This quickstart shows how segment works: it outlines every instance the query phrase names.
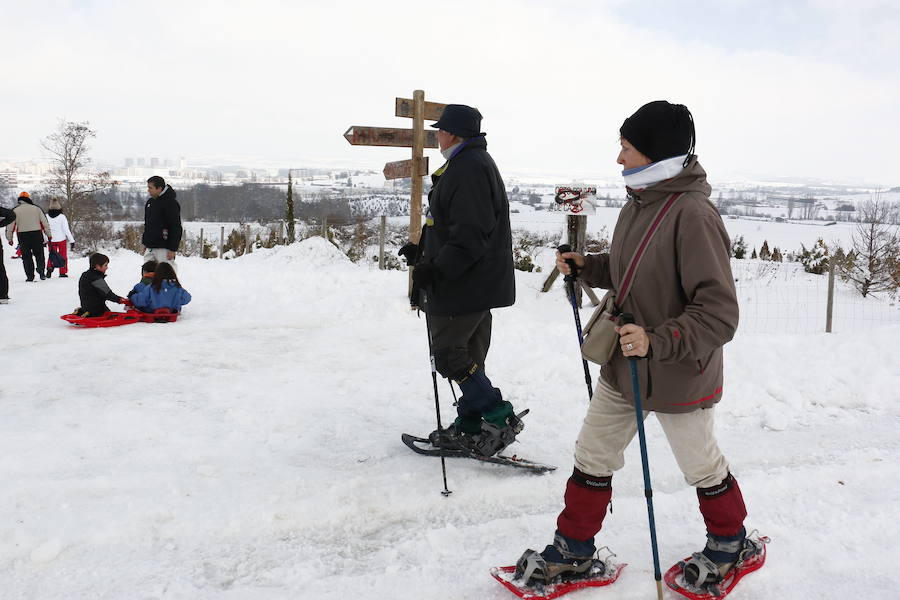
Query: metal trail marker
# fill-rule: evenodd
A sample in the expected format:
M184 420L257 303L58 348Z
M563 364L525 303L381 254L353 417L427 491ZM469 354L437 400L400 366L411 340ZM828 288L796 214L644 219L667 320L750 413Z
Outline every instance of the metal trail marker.
M438 148L437 131L424 131L424 120L438 120L446 105L434 102L425 102L423 90L415 90L412 99L402 98L395 98L395 116L413 119L413 129L352 126L344 133L344 137L353 145L408 147L412 149L412 156L410 160L392 162L385 164L384 175L387 180L411 177L409 239L414 243L418 243L421 231L422 221L421 213L423 186L422 177L428 174L428 159L423 154L424 148Z

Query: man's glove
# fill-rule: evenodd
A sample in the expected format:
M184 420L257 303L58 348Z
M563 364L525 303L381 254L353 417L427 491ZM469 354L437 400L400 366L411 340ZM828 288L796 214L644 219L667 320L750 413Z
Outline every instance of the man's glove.
M433 263L427 262L415 266L412 274L413 282L420 288L427 288L432 286L440 277L440 273L436 266Z
M71 242L70 245L70 247L73 251L75 248L75 242Z
M418 252L418 245L410 242L401 247L398 251L398 255L404 258L408 266L413 265L416 259Z

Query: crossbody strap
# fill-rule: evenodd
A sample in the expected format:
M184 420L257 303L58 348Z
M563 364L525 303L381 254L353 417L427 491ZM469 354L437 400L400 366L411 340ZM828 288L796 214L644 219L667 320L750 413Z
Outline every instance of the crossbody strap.
M676 201L682 194L679 193L671 195L662 205L655 216L643 238L634 253L629 264L617 293L616 304L621 307L633 284L636 271L652 238L658 230L660 225Z

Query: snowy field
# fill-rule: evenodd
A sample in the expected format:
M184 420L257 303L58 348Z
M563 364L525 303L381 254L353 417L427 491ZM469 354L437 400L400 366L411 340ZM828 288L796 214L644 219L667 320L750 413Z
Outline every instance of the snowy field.
M11 304L0 307L4 362L0 394L0 597L4 599L350 599L513 599L489 574L490 566L512 564L526 548L542 549L551 539L587 399L572 317L560 285L542 295L545 273L517 273L518 299L515 307L494 311L494 335L487 371L518 409L531 408L516 453L560 467L543 477L458 459L447 462L450 497L441 496L440 460L415 455L400 443L400 432L430 432L435 420L424 321L406 308L406 273L353 265L320 237L228 261L181 258L179 275L194 299L175 324L136 324L112 329L78 330L57 318L77 305L77 278L87 259L73 260L71 278L26 284L19 262L5 258L11 281ZM897 599L896 557L900 551L900 451L897 432L900 425L900 323L838 328L836 333L785 333L775 326L754 334L752 310L726 351L726 392L717 412L720 441L742 486L750 514L746 525L772 538L767 567L745 579L731 597L737 600ZM656 596L637 443L614 480L614 510L598 540L629 565L614 587L573 593L572 600L650 599ZM654 418L646 422L662 569L702 547L705 534L694 491L684 483ZM122 295L139 279L140 256L113 250L108 282ZM451 416L449 387L440 385L444 420Z

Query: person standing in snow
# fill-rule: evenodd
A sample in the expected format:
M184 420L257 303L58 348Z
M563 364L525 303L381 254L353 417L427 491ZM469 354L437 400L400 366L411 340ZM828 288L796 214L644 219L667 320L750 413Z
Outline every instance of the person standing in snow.
M68 269L67 258L68 243L74 249L75 241L70 229L68 221L57 198L52 198L48 213L48 221L50 226L49 247L49 251L54 251L58 252L65 262L59 269L60 277L64 278L68 277L67 273ZM54 267L48 256L46 268L46 276L50 278Z
M9 282L4 263L3 254L2 243L0 243L0 304L7 304L9 300L8 293ZM0 206L0 227L5 227L11 224L15 221L16 215L14 211L5 207Z
M513 441L524 425L516 415L510 402L504 400L485 373L485 362L491 339L492 308L510 306L516 301L508 198L499 170L486 150L485 134L480 131L482 116L476 108L450 103L435 124L440 150L446 161L432 176L433 186L429 194L429 208L419 245L408 244L399 251L413 266L413 304L419 304L419 289L424 293L426 301L420 304L425 313L431 335L436 369L442 376L456 381L462 392L457 409L458 416L448 428L434 431L429 438L433 445L449 449L464 449L486 455L496 454Z
M694 586L719 581L754 543L747 539L743 522L747 514L741 491L717 443L714 431L715 406L723 394L723 345L733 338L738 324L738 304L730 264L730 240L718 211L709 200L711 189L705 172L694 155L695 135L693 118L686 106L657 100L641 107L620 128L621 150L616 161L622 166L628 197L616 224L609 253L585 256L572 252L558 254L556 265L564 275L572 272L567 260L574 261L578 278L594 287L617 289L652 222L664 215L635 272L630 293L618 309L633 315L636 323L617 327L619 346L610 362L604 366L575 446L575 467L564 492L565 507L559 516L553 543L540 553L528 550L521 560L537 567L533 577L540 582L558 576L577 576L590 568L595 536L600 530L612 495L612 473L624 467L624 452L637 430L629 360L636 359L645 416L654 411L688 485L695 486L707 532L707 546L688 561L684 578ZM667 214L660 210L674 197Z
M154 260L158 262L170 262L175 269L175 259L182 235L182 226L180 214L180 207L176 199L176 192L159 176L152 176L147 181L147 189L150 196L145 205L145 219L142 240L145 261Z
M6 234L9 245L13 246L13 233L17 235L22 257L22 262L28 283L34 281L35 269L41 280L45 279L44 249L45 241L50 231L48 220L42 209L33 203L28 192L21 192L17 200L18 204L14 210L16 217L15 222L6 226Z

